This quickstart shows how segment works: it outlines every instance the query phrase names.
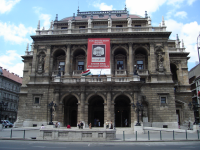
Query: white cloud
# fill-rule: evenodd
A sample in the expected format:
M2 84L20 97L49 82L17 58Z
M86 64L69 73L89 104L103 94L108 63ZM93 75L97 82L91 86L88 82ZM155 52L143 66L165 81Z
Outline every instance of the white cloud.
M179 11L181 12L178 12L173 16L178 17L179 17L183 19L183 18L187 18L187 12L183 11Z
M22 63L15 63L15 61L19 61L17 60L22 59L20 55L15 52L17 51L13 50L10 50L6 51L5 55L1 55L0 58L0 66L8 70L10 71L8 72L12 72L19 75L21 78L23 75L23 71L24 65L23 61Z
M130 0L126 0L126 5L131 14L136 14L140 15L144 17L145 13L146 10L148 14L150 14L157 11L161 5L162 6L166 1L167 0L140 0L136 1Z
M190 6L191 5L197 0L187 0L187 2Z
M15 43L20 44L24 42L30 42L28 38L26 38L27 34L31 34L35 32L35 31L36 30L31 27L26 28L23 24L20 24L17 26L13 24L8 23L4 23L0 22L0 36L3 36L5 41L9 41Z
M93 3L93 6L100 9L102 11L111 10L115 9L113 7L113 5L109 5L111 6L104 4L106 3L101 3L98 1L97 1Z
M41 28L45 27L45 29L49 29L51 20L51 15L49 14L45 14L41 13L42 9L41 7L33 7L34 11L39 17L40 22L43 22L43 25L39 26L42 27L39 29L43 29Z
M170 19L171 20L166 20L167 31L172 31L171 39L176 39L176 34L180 35L179 36L179 39L182 40L182 39L184 40L184 44L187 52L190 52L190 55L188 56L192 57L188 60L191 62L199 61L198 60L197 51L196 42L198 34L200 30L200 26L196 21L185 24L181 23L178 23L177 21Z
M19 2L21 1L19 0L0 0L0 13L2 14L6 12L9 12L13 7L13 6Z

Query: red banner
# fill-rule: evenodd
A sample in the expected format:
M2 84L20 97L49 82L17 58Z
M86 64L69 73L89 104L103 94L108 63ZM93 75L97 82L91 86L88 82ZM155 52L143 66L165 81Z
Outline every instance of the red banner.
M87 60L87 69L110 69L110 39L108 38L92 38L88 39L88 43Z

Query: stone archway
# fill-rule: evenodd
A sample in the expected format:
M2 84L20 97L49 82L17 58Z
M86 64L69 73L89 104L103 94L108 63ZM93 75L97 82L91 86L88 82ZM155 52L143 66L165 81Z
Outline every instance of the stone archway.
M118 127L130 127L131 125L131 111L130 100L127 96L123 95L118 96L115 100L115 126ZM127 121L127 125L126 123Z
M72 95L68 95L70 96L65 97L63 103L64 101L64 126L67 126L68 124L72 126L72 127L76 127L77 125L77 118L78 108L78 104L77 106L78 101L76 97Z
M89 102L88 109L88 124L91 123L93 127L103 127L104 125L104 99L101 97L97 95L95 95L91 97L88 102Z

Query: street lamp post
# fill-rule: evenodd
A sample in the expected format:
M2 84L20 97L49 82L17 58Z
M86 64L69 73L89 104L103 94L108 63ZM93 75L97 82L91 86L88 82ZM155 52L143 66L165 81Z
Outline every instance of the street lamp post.
M49 123L49 125L53 125L52 119L53 115L52 117L53 113L53 111L55 111L57 106L55 102L54 104L53 100L50 104L49 102L50 113L51 117L50 119L51 119Z
M191 101L188 105L191 111L192 109L194 112L195 121L194 124L198 124L196 114L197 110L198 112L198 108L199 104L196 102L192 102L191 104Z
M133 102L133 106L132 104L133 110L134 108L137 114L137 122L135 126L141 126L140 122L139 121L139 112L142 111L143 111L143 105L137 101L136 106Z
M61 69L60 64L58 68L58 72L57 76L59 76L60 78L61 74Z
M3 110L6 110L7 106L8 108L8 103L6 103L3 101L1 102L0 103L0 113L1 111L0 116L0 124L1 122L1 118Z

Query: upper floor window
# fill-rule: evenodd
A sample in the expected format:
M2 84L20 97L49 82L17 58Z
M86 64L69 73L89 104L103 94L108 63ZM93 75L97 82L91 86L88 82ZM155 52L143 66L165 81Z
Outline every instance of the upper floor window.
M99 17L100 18L104 17L104 15L102 14L100 14Z
M87 16L86 15L82 15L82 18L87 18Z
M65 62L60 62L59 61L60 71L64 71L65 69Z
M142 60L138 60L137 63L137 69L141 70L144 69L143 61Z
M123 70L124 69L124 65L122 60L118 60L117 63L117 70Z
M68 29L68 27L61 27L61 29Z
M121 25L116 25L116 27L124 27Z
M135 25L135 27L141 27L141 25Z
M166 97L160 97L161 101L161 104L166 104Z
M79 61L78 64L78 70L84 70L84 62L83 61Z
M85 28L85 26L79 26L79 29L81 29Z
M117 17L121 17L121 14L116 14Z

